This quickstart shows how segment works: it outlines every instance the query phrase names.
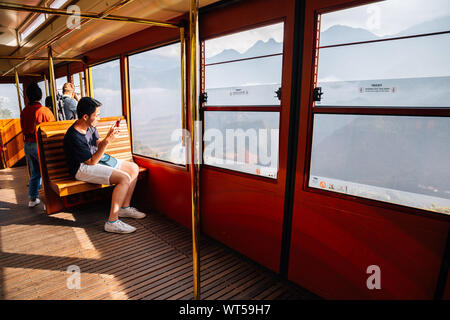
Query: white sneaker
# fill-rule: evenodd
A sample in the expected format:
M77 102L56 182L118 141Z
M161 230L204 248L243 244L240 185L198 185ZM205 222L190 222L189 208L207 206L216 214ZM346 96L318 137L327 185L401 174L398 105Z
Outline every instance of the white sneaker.
M108 232L117 233L123 233L121 234L130 233L136 231L136 228L125 223L119 220L115 221L117 222L111 223L107 221L105 224L104 229L104 230Z
M29 199L28 207L31 208L37 206L41 202L39 198L36 198L34 201L30 200Z
M137 210L136 208L129 206L131 207L124 208L120 208L118 216L120 217L133 218L137 219L141 219L146 217L146 214Z

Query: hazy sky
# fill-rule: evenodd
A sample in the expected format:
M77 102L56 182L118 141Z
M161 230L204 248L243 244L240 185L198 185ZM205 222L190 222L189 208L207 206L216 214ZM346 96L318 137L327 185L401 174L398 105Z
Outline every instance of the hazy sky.
M395 34L408 28L426 21L446 16L450 16L450 0L389 0L357 7L345 10L323 14L321 24L321 31L324 31L330 27L339 24L357 28L364 28L379 36Z
M211 57L221 52L226 49L233 49L243 53L254 45L259 40L266 42L271 38L278 42L283 42L283 23L275 24L246 31L232 34L205 41L205 54L207 58Z

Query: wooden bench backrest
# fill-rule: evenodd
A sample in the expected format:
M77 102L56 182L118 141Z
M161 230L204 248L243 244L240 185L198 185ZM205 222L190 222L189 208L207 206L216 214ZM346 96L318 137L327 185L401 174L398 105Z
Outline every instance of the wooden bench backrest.
M1 119L0 122L0 168L7 167L11 167L15 164L21 159L25 156L24 147L24 142L23 135L20 122L20 119Z
M69 121L48 122L39 124L38 137L42 142L42 152L40 154L40 160L45 162L47 170L48 178L51 181L71 178L66 165L66 161L63 146L63 139L65 134L69 127L73 124L75 120L67 120ZM105 152L119 159L132 160L129 132L126 120L122 118L120 125L120 132L119 137L112 142L108 146ZM105 137L111 126L113 126L118 117L100 118L97 127L101 140Z

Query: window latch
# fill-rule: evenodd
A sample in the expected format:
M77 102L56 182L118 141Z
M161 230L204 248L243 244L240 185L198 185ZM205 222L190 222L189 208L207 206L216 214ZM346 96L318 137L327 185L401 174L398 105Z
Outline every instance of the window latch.
M200 103L202 103L202 104L207 102L208 96L207 92L204 92L200 94Z
M280 102L281 100L282 90L280 86L277 91L275 91L276 96Z
M322 88L320 87L316 87L315 89L314 87L313 94L313 100L314 102L319 101L321 101L321 96L323 95Z

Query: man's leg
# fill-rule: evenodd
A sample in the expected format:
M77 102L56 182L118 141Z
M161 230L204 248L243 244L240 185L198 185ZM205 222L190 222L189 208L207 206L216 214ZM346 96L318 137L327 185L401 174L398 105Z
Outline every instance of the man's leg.
M32 143L26 142L25 152L27 160L28 165L30 170L29 193L29 198L33 201L39 197L40 182L41 178L36 144Z
M118 170L114 170L111 175L109 180L111 184L115 184L115 186L112 195L111 206L109 218L109 221L114 221L118 219L118 215L119 211L122 206L127 195L127 193L130 188L131 183L131 179L128 173Z
M125 172L129 175L131 180L125 197L123 202L121 206L124 207L129 207L134 190L137 182L137 178L139 173L139 169L138 165L132 162L127 161L123 161L121 165L120 170Z

